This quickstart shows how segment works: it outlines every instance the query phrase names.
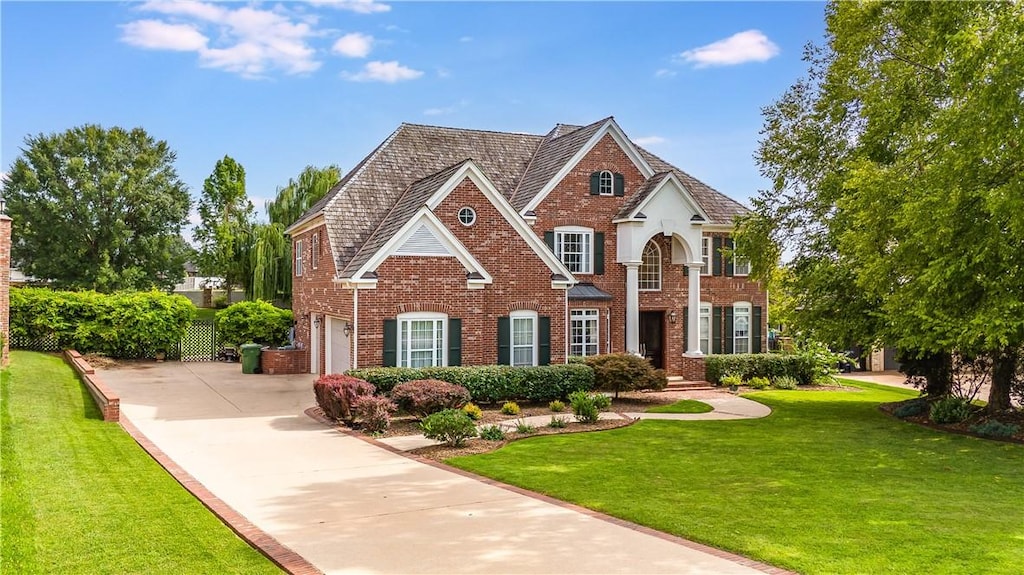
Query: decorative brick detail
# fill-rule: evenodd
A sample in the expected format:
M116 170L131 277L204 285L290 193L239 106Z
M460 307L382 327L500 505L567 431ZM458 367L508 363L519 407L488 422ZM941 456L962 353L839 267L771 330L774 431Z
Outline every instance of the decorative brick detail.
M260 359L261 372L268 375L283 374L297 374L308 373L310 368L308 349L266 349L261 352Z
M94 368L75 350L65 350L63 355L66 361L73 369L85 385L97 406L101 411L104 421L120 421L119 396L105 385L95 372Z
M399 304L396 308L396 314L416 312L431 312L444 313L450 315L454 312L452 306L444 303L432 302L412 302Z
M541 306L537 301L518 301L510 303L507 307L508 312L521 311L539 311Z

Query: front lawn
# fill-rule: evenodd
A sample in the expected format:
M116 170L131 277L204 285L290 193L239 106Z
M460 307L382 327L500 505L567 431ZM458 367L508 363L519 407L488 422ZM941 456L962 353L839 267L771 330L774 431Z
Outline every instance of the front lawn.
M706 403L697 400L683 399L671 404L653 407L645 411L648 413L661 413L684 414L694 414L705 413L713 411L713 407Z
M0 375L0 459L2 466L0 502L3 536L0 545L0 569L6 573L280 573L279 569L227 528L151 459L117 423L103 422L89 394L58 356L14 351L10 368Z
M544 437L515 442L494 453L450 459L452 465L651 527L803 573L1024 573L1024 446L938 432L889 418L878 410L878 404L912 397L916 391L846 381L862 391L768 391L746 395L773 408L773 415L763 419L734 421L642 421L632 426L600 433Z

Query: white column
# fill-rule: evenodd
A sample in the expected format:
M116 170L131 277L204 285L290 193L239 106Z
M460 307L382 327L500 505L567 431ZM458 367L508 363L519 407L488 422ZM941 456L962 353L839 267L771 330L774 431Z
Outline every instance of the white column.
M688 284L688 304L687 333L688 349L684 355L688 357L702 357L703 353L700 349L699 333L700 303L700 274L702 267L702 262L687 263L689 283Z
M624 264L626 267L626 351L629 353L639 353L640 344L639 339L639 270L640 262L628 262Z

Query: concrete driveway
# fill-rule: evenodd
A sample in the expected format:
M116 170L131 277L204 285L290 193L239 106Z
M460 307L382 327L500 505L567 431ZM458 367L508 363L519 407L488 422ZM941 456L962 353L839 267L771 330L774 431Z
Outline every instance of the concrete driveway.
M682 573L731 574L764 572L769 567L677 539L619 524L416 461L326 427L303 414L313 404L312 376L241 375L238 363L141 363L100 372L103 379L121 398L121 413L175 462L241 515L326 573Z

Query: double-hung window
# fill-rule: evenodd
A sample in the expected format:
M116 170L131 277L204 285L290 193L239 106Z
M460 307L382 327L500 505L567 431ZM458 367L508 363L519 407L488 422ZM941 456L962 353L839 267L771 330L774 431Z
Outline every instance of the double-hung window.
M750 269L750 261L745 259L734 257L733 276L745 276L749 275Z
M403 367L409 367L413 368L439 366L446 365L445 351L447 315L441 314L435 314L413 313L398 316L398 366Z
M599 350L599 309L575 309L570 311L570 356L588 356L597 355Z
M606 170L599 173L599 195L604 196L612 196L614 193L614 177L612 172Z
M733 305L733 353L739 354L750 353L751 321L751 304L741 303Z
M510 313L511 343L511 357L513 366L537 366L537 313L532 311L518 311Z
M588 228L574 227L565 227L554 230L555 242L555 253L572 273L593 274L593 230Z
M699 310L699 344L701 352L706 355L710 354L711 348L711 305L706 303L701 303Z
M320 233L315 233L311 235L311 244L310 263L312 269L317 269L320 252Z
M303 256L304 240L296 240L294 247L295 251L294 256L294 273L296 277L303 276L303 269L302 265L303 261L302 254Z

